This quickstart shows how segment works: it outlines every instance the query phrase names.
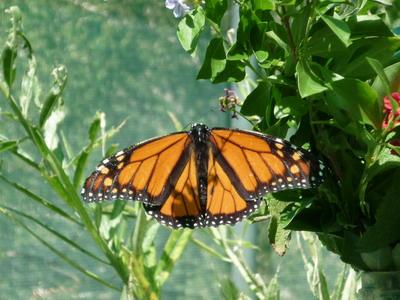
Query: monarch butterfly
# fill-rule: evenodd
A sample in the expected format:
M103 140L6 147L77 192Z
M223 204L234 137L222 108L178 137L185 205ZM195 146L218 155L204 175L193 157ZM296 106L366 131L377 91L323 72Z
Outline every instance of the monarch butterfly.
M90 202L108 199L119 199L134 200L142 202L147 213L163 224L175 228L187 227L191 228L213 226L236 223L256 209L263 195L267 193L288 189L314 187L322 182L322 171L324 167L321 161L316 160L310 153L278 138L256 132L236 129L215 128L209 129L205 124L194 124L189 131L178 132L148 140L120 151L100 163L97 168L86 180L81 192L83 199Z

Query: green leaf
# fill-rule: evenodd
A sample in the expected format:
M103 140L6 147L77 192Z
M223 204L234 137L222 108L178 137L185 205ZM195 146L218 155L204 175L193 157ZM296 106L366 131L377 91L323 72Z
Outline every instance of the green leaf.
M321 23L317 23L317 24L313 26L318 26L315 33L311 37L309 41L306 45L307 49L307 53L310 55L322 57L327 58L332 58L341 57L349 52L347 48L337 36L331 29L327 27L322 23L323 27L321 28Z
M246 50L241 43L236 42L232 47L228 50L227 57L229 60L247 60L249 56L249 55Z
M348 25L350 29L352 38L382 37L385 36L393 36L393 32L390 29L385 23L382 18L377 15L372 14L370 15L359 15L349 18Z
M11 186L15 189L24 194L32 200L36 202L41 205L47 209L52 213L60 216L79 225L81 225L81 223L72 216L71 212L67 212L50 202L38 195L34 193L29 189L25 187L18 183L12 181L0 174L0 179L2 180Z
M297 96L287 96L289 97L284 97L276 98L276 103L274 109L274 114L277 119L281 119L290 116L295 116L300 117L304 115L308 112L308 103L303 99Z
M389 82L390 88L389 86L390 91L395 91L398 89L400 82L400 62L398 62L385 68L384 69L385 76ZM382 99L387 95L386 79L382 79L381 76L377 76L372 85L372 88L376 91L378 95L378 99Z
M393 179L391 184L387 187L387 191L383 194L376 212L376 223L368 227L366 231L360 240L357 247L360 251L367 252L373 251L387 246L392 243L400 240L400 231L395 229L400 228L400 220L398 213L400 210L400 200L399 202L400 186L397 180L400 176L400 172L398 169L391 174Z
M400 37L376 37L378 38L361 39L353 43L349 48L348 54L341 57L341 59L337 59L336 62L337 66L334 71L346 77L353 77L361 79L368 79L372 76L375 76L375 72L371 67L366 59L367 57L379 60L383 67L388 66L393 61L395 52L400 48Z
M373 251L363 252L362 251L361 256L363 260L370 270L375 271L389 271L393 268L392 251L390 246L387 246Z
M167 280L174 266L177 261L182 255L184 250L192 235L192 231L188 229L181 230L175 230L171 232L169 237L164 247L164 249L158 263L155 275L156 279L160 286Z
M271 0L252 0L252 4L253 8L255 11L260 10L275 10L275 2Z
M54 82L52 87L47 97L44 102L40 112L39 123L39 127L43 127L46 121L50 116L55 109L61 102L62 93L66 84L67 78L66 69L62 66L57 66L53 71Z
M228 5L228 1L226 0L209 0L205 1L205 13L208 18L218 25L220 25L221 20L225 13L227 9Z
M38 99L40 92L40 88L36 74L36 61L35 56L31 55L28 61L28 66L21 81L21 91L19 99L20 99L20 103L22 114L26 117L28 114L29 105L33 99L35 103L39 103Z
M347 114L349 118L355 121L371 125L377 128L380 127L381 113L379 109L377 93L366 83L356 79L343 79L330 83L331 92L327 93L326 101L327 101L329 105L335 109L344 110Z
M79 263L72 259L67 256L64 252L57 249L52 245L41 237L41 236L37 234L21 221L17 218L11 215L8 211L0 211L4 214L11 219L20 226L26 230L34 237L51 251L71 266L77 270L85 275L106 286L115 290L120 291L120 289L116 287L111 284L106 280L101 278L94 273L89 271L82 267Z
M221 292L222 299L228 300L237 299L241 299L239 295L240 295L240 293L238 289L235 285L233 281L228 277L225 277L219 281L220 289L219 287L220 294Z
M350 34L351 34L349 26L343 21L333 17L326 15L322 15L321 17L322 19L327 25L336 35L343 43L346 47L350 45L351 43L350 38Z
M248 116L257 115L261 117L265 116L266 111L268 103L270 103L269 96L269 86L267 82L261 81L258 85L245 99L240 111L242 114Z
M101 122L99 114L98 116L97 114L95 118L90 125L89 130L89 139L92 144L95 142L99 133L101 128L100 124Z
M196 9L185 15L185 17L179 22L177 31L177 35L180 42L185 51L192 53L194 52L196 48L201 34L204 29L205 19L204 11L201 7L197 7Z
M18 141L0 141L0 153L3 152L7 151L11 149L15 149L18 145Z
M392 92L390 83L388 78L386 75L383 67L379 60L367 57L368 58L366 58L371 67L372 67L378 76L378 77L382 83L384 88L386 91L386 95L388 95Z
M229 82L237 82L241 81L245 78L246 74L245 69L245 65L243 62L235 60L227 60L226 63L225 68L212 79L213 84L214 83Z
M12 48L7 45L4 49L2 54L3 74L5 80L10 90L10 88L11 88L16 76L16 66L15 61L17 56L17 52L16 49Z
M92 251L90 251L84 248L83 247L66 236L59 231L56 230L45 224L38 219L34 217L33 216L12 208L4 206L0 206L0 207L20 216L24 217L24 218L32 221L56 237L68 244L73 248L90 257L97 261L107 265L109 265L109 263L93 254Z
M255 51L255 56L258 62L261 63L265 62L269 56L269 53L267 51L259 50L257 51Z
M226 63L226 57L222 38L213 38L210 42L207 48L206 55L202 66L197 76L197 79L213 79L221 72L225 69Z
M330 298L332 300L339 300L343 299L345 293L346 279L348 278L349 274L349 265L345 264L344 263L343 269L339 274L336 279L336 280L333 292Z
M279 300L280 298L280 289L278 279L278 271L270 281L267 287L266 294L266 300Z
M267 203L269 211L271 215L271 218L268 231L268 237L271 244L273 248L278 255L283 256L285 253L289 245L291 234L291 230L285 230L280 216L282 211L289 205L289 203L283 202L278 200L270 194L267 197Z
M313 8L313 6L309 5L305 5L303 9L292 16L293 21L291 26L292 34L296 46L298 47L305 37L306 33L307 27L309 23L310 14Z
M296 66L297 78L300 96L303 98L320 93L328 89L324 84L322 80L312 71L310 67L307 63L303 61L299 61Z

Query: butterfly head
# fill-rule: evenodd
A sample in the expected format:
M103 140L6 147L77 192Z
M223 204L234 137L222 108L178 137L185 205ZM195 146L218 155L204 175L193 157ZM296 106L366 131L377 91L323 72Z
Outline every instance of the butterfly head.
M210 130L207 125L206 125L202 123L194 123L191 127L191 128L189 132L190 134L198 136L206 136L209 134Z
M210 131L210 130L205 124L199 123L194 123L189 131L189 135L190 135L193 141L197 146L198 147L201 145L206 145L209 139Z

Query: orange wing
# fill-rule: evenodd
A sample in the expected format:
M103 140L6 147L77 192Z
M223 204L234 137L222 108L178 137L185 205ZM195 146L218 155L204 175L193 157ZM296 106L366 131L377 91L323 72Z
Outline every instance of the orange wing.
M214 152L211 148L209 153L208 174L207 203L206 207L204 226L217 226L223 224L234 224L238 222L259 206L259 199L246 199L242 196L240 194L237 188L239 184L237 178L228 176L229 171L226 170L215 156Z
M318 185L322 180L322 175L323 163L315 160L310 153L298 148L283 140L259 133L240 130L221 129L216 128L212 130L211 139L213 152L216 160L228 177L234 184L239 195L243 198L248 200L255 199L262 196L268 192L275 192L281 190L299 188L308 188Z
M104 160L91 175L87 178L81 193L85 201L100 201L106 199L124 199L137 200L154 205L159 205L164 202L171 193L175 183L187 164L189 157L189 135L185 132L181 132L147 141L131 147L117 153L111 157Z
M176 182L172 187L171 193L162 205L158 205L144 204L144 207L148 214L154 217L161 223L175 228L186 227L192 228L204 226L204 215L199 201L198 188L198 181L196 168L195 155L193 150L191 148L191 152L182 172Z

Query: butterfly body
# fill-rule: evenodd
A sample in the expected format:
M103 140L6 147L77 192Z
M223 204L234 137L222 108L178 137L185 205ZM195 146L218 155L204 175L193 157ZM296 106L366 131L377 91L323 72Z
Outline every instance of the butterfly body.
M283 140L255 132L236 129L210 128L203 124L194 124L189 131L179 132L146 141L130 147L104 160L86 180L82 192L83 199L90 202L108 199L117 199L134 200L142 202L147 213L163 224L176 228L187 227L191 228L213 226L236 223L256 209L262 197L266 193L295 188L309 188L321 183L323 165L308 152L298 148Z
M192 152L195 152L196 160L196 166L198 182L198 188L199 202L202 209L204 209L206 205L207 197L208 166L209 157L208 152L210 145L209 139L210 137L210 130L206 125L202 124L194 124L188 134L192 142Z

